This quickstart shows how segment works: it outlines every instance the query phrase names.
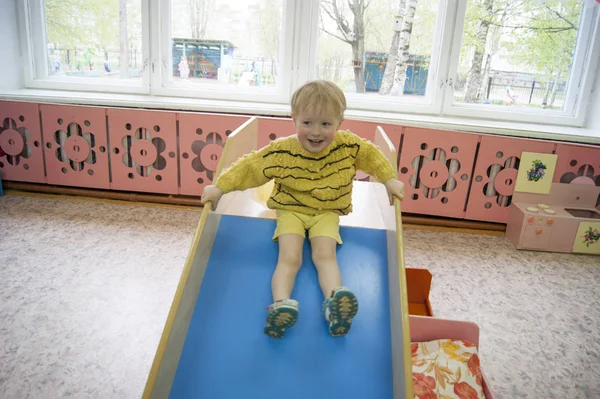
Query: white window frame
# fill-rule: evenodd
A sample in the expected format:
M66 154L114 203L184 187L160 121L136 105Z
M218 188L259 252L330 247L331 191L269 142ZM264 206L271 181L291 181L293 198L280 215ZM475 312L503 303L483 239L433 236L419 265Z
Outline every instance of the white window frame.
M455 0L439 0L437 15L444 16L438 19L433 36L433 43L428 75L428 83L425 95L421 97L413 96L409 97L399 96L377 96L358 93L345 93L348 107L355 110L372 111L376 110L380 111L397 113L432 114L439 114L441 109L442 93L442 87L437 83L438 79L445 81L445 69L441 66L447 64L447 54L440 50L447 47L452 31L452 14L446 12L448 4ZM304 26L312 26L312 36L306 42L313 46L310 51L313 64L306 65L308 80L317 78L316 62L317 58L318 21L320 12L320 0L310 0L312 9L311 13L312 23L305 21Z
M442 115L473 118L473 114L482 119L495 119L517 122L578 126L583 126L585 121L585 111L593 82L593 72L596 68L598 63L598 50L600 39L600 6L584 0L573 63L567 86L564 111L550 110L537 110L529 108L507 107L491 105L460 103L455 102L452 80L457 75L462 39L463 29L466 12L467 0L458 0L456 6L456 26L461 28L454 29L453 42L450 50L451 54L448 75L450 79L445 87L444 102L442 109Z
M148 64L150 46L149 45L149 31L148 26L149 4L148 0L141 0L142 22L142 54L143 66L142 79L137 81L129 80L98 78L89 79L73 77L60 77L48 76L47 65L47 42L44 11L44 0L26 0L17 2L20 25L20 32L22 51L24 63L24 82L26 87L39 89L62 90L114 93L149 94L150 90L149 80L150 78Z
M88 79L47 76L47 56L43 0L15 0L17 5L24 70L23 75L26 88L76 92L92 92L111 106L111 93L145 95L149 103L161 102L186 104L197 99L204 104L214 101L224 105L229 113L238 106L242 109L260 109L266 115L269 109L279 113L288 106L291 93L307 80L316 79L320 4L319 0L283 0L278 79L276 87L240 87L233 85L205 83L198 87L182 87L172 83L170 22L170 0L142 0L142 55L144 67L141 81L96 78ZM457 73L467 0L439 0L436 26L434 33L426 94L420 98L410 97L374 96L352 93L347 93L348 111L357 113L366 112L381 115L382 119L402 119L434 116L445 119L458 118L472 121L473 126L484 125L490 121L578 127L583 127L595 73L600 64L600 6L593 0L585 0L578 35L575 54L567 89L564 111L544 110L476 104L455 103L453 81Z
M291 70L293 52L294 26L300 15L295 11L301 7L301 0L283 0L283 4L278 69L278 81L275 86L241 87L229 84L205 82L195 87L174 83L172 77L172 65L170 60L172 55L170 0L151 0L153 8L159 11L152 14L152 26L159 27L153 31L153 43L160 43L151 50L154 50L151 64L152 82L151 94L159 96L167 96L224 100L273 103L284 103L289 101L289 95L291 74L285 72Z

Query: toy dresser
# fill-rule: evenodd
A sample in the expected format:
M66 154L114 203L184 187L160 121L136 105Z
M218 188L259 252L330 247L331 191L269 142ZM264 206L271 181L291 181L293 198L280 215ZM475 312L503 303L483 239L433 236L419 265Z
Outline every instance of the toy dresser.
M515 246L519 249L574 253L600 254L600 213L595 208L600 191L600 187L584 184L569 184L553 183L549 194L545 195L537 194L515 193L510 207L506 235Z

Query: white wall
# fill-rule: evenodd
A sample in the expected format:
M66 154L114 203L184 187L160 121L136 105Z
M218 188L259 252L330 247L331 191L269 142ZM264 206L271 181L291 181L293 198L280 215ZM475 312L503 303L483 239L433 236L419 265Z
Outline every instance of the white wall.
M20 55L20 49L16 5L18 0L0 0L0 52L2 60L0 63L0 88L9 89L22 88L22 63Z

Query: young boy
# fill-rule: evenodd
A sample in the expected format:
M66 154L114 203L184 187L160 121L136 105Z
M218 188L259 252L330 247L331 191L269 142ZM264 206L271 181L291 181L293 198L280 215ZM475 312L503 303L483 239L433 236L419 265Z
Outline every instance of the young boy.
M381 151L370 142L348 131L338 131L346 108L346 100L342 91L332 82L319 80L306 83L293 94L291 102L291 114L296 130L296 135L275 140L265 147L242 157L218 177L214 185L205 187L201 202L212 201L214 207L224 193L261 186L273 179L275 184L267 205L277 211L277 223L273 239L279 242L278 260L271 282L274 303L270 305L264 332L273 338L283 338L286 329L295 325L298 315L298 302L291 297L296 276L302 264L302 250L307 230L311 246L313 261L317 269L320 284L324 297L323 307L331 336L343 336L349 332L352 321L358 310L358 302L355 295L343 284L336 256L337 244L342 244L339 232L339 216L352 212L351 196L353 179L358 169L375 176L384 184L389 194L403 199L403 183L397 180L394 170Z

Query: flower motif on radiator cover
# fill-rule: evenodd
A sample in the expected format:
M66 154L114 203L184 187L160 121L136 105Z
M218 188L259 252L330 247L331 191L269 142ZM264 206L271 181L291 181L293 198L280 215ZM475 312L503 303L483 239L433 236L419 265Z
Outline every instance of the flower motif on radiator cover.
M192 144L192 152L196 155L192 160L192 166L195 171L200 172L205 172L208 179L213 180L224 145L224 139L220 133L216 132L210 132L205 137L205 141L201 140L195 140ZM196 133L201 136L203 133L202 129L197 129ZM231 131L227 131L228 134Z
M165 156L163 154L166 150L166 143L162 138L153 136L149 130L139 127L132 135L125 135L122 139L122 146L126 149L122 157L122 162L128 167L136 170L137 174L141 177L148 177L165 168L167 164ZM155 125L154 130L159 131L160 127ZM129 178L134 178L131 173ZM131 130L128 124L127 129ZM160 180L157 174L157 180Z
M71 170L75 172L81 172L85 170L86 164L95 164L97 160L96 136L93 133L84 131L83 125L73 122L63 128L55 131L52 137L56 145L56 150L52 153L60 162L68 164ZM50 143L46 143L47 148L52 148ZM67 173L67 168L62 168L63 173ZM61 120L58 125L63 125Z
M6 162L13 166L19 166L24 159L30 158L32 154L32 150L27 144L30 138L28 130L23 127L19 127L16 121L11 118L5 118L0 129L0 157L6 157Z
M430 151L428 155L420 155L414 158L411 163L416 173L409 178L409 183L412 187L421 192L424 198L433 199L440 197L442 203L446 203L447 199L443 194L453 191L457 185L456 173L461 169L460 161L453 157L453 153L458 151L458 147L453 147L451 151L447 152L441 148L435 148Z

